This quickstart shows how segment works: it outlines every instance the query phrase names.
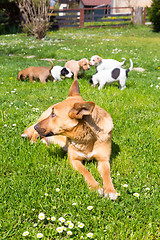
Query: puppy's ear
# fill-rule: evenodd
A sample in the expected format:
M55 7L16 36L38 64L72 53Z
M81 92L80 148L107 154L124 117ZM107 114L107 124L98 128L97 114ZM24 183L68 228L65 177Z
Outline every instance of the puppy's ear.
M95 103L90 101L86 102L80 103L75 103L73 107L69 112L68 115L70 118L81 119L84 117L82 116L91 115L92 112L95 106Z
M21 70L18 74L18 75L17 79L20 80L21 78L22 71L21 73Z
M99 55L97 58L97 59L99 63L103 60L102 59Z
M78 64L81 68L83 65L83 59L82 59L78 61Z

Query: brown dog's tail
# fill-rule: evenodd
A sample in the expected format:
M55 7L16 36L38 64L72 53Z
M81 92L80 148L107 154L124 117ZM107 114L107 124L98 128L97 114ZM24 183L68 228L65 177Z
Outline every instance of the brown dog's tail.
M49 70L49 71L51 75L51 71L54 65L52 60L48 60L51 62L51 66Z

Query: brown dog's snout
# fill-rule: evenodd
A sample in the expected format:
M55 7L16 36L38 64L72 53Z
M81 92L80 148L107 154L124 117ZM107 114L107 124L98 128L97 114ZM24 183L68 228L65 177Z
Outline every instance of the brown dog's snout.
M54 134L54 133L50 131L51 132L47 132L47 130L39 125L41 124L39 123L35 125L34 128L40 135L40 136L45 137L53 136Z
M41 136L45 136L42 134L45 134L45 129L44 128L40 128L39 125L40 124L36 124L34 127L34 128Z

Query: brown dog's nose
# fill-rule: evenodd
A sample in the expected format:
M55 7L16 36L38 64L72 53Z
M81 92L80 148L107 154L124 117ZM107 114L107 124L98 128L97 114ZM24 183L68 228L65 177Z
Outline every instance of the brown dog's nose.
M35 125L34 128L42 137L45 133L47 131L43 128L39 127L39 123Z
M38 126L39 124L39 123L35 125L34 128L39 134L41 137L49 137L54 135L55 134L51 131L52 132L47 132L46 129L42 128Z
M34 127L34 128L38 133L38 125L37 123Z

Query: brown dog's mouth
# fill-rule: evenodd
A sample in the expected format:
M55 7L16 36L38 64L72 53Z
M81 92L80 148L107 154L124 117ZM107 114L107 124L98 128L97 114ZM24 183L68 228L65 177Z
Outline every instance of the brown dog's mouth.
M49 137L54 135L54 133L52 131L47 133L46 131L47 130L43 128L39 128L37 123L34 127L34 129L41 135L39 136L45 137Z

